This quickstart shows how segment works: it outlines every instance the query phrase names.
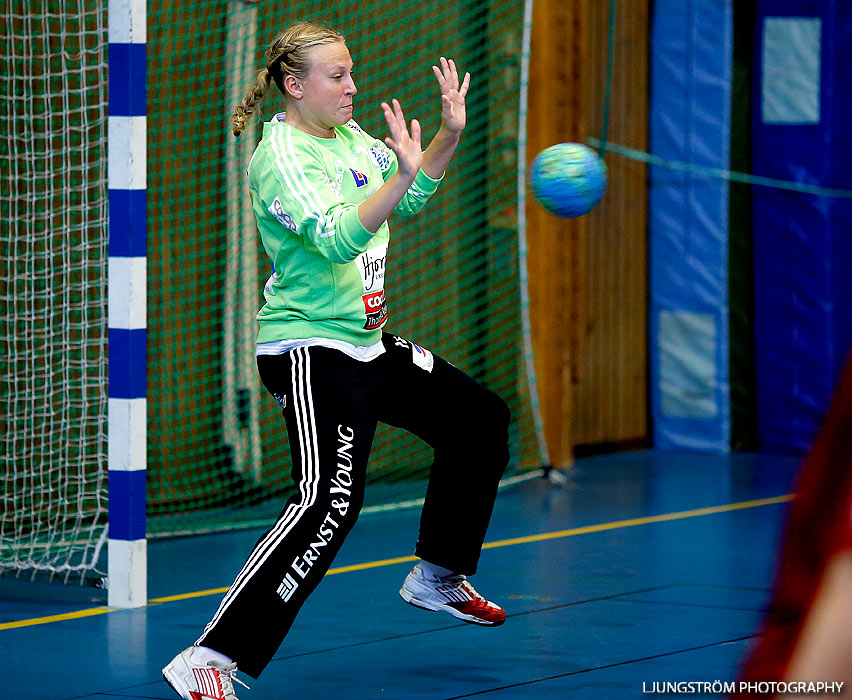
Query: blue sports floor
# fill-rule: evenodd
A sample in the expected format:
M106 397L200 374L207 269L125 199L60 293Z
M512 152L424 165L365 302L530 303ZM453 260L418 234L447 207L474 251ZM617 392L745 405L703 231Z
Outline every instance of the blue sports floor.
M297 698L348 700L450 700L473 697L495 700L641 698L654 681L732 681L768 598L779 537L798 459L740 454L727 457L647 451L580 459L561 488L537 478L508 489L499 496L474 586L507 609L508 619L500 628L479 628L405 605L396 593L410 566L420 510L364 515L344 545L332 571L309 600L277 656L258 681L245 677L252 691L236 686L241 700ZM261 531L250 531L153 542L149 545L149 606L143 610L109 611L97 603L53 589L0 581L0 646L4 670L1 697L5 700L177 698L161 678L160 668L194 640L219 603L222 588L228 586Z

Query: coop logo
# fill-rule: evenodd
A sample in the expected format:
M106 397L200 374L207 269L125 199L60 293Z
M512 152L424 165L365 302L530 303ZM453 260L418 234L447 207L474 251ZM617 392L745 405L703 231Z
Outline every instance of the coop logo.
M388 316L388 311L384 289L376 292L366 294L362 296L365 308L366 318L365 329L370 330L375 329L382 325Z
M358 188L368 185L368 180L367 176L360 172L354 169L350 168L350 172L352 173L355 183Z
M366 314L373 313L385 304L385 293L383 289L379 291L361 296L364 302Z
M385 267L387 255L387 243L383 245L374 247L359 255L356 261L361 274L362 283L364 292L369 292L384 288Z
M293 232L297 232L297 226L292 216L283 210L282 203L277 196L273 201L268 210L281 224L285 226Z

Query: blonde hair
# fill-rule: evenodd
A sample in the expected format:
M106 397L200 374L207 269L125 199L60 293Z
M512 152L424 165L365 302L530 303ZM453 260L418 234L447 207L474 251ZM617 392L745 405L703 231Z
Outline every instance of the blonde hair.
M290 75L302 79L306 77L311 67L308 57L309 50L317 46L334 43L345 43L344 37L337 31L331 28L310 22L298 22L286 28L270 45L267 51L266 65L258 74L254 84L237 107L231 117L234 136L239 136L246 126L246 122L268 90L273 80L282 94L287 95L284 83L285 76Z

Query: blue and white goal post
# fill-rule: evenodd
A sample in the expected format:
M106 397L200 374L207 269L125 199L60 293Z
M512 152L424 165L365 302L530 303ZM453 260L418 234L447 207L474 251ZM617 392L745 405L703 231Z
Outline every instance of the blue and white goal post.
M146 49L146 0L108 0L108 34L109 86L108 119L109 252L108 275L109 376L108 425L109 510L108 569L108 605L115 607L141 607L147 604L146 478Z

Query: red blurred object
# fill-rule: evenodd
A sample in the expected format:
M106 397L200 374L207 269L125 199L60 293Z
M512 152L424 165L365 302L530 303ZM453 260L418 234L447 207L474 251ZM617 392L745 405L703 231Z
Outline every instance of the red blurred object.
M852 548L852 354L847 361L823 425L799 473L795 499L788 518L775 585L775 593L760 636L746 661L740 680L754 682L783 680L807 614L813 603L828 563L839 553Z

